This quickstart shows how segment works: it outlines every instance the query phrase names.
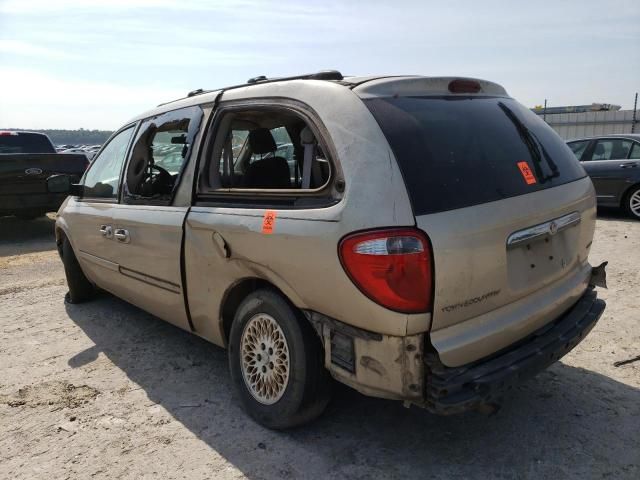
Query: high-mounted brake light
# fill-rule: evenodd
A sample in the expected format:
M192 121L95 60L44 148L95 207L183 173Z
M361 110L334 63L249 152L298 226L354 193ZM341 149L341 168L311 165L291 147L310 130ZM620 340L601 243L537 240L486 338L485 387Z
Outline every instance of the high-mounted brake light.
M432 269L432 257L430 243L425 234L418 229L399 229L377 230L353 234L346 237L340 242L339 249L340 259L345 270L356 286L366 295L377 303L392 310L405 313L418 313L431 311L432 306L433 286Z
M480 83L474 80L457 79L449 82L448 88L451 93L476 93L480 92L481 88Z

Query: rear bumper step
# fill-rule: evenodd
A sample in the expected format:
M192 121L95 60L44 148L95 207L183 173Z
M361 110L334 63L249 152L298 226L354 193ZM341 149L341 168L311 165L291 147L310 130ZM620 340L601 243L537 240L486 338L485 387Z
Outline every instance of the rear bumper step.
M438 414L455 414L496 402L504 391L521 382L535 375L562 357L575 347L589 332L597 322L606 306L593 289L588 289L573 307L555 321L548 324L519 342L492 356L460 367L447 367L441 363L433 347L426 346L425 360L427 371L425 398L427 409Z

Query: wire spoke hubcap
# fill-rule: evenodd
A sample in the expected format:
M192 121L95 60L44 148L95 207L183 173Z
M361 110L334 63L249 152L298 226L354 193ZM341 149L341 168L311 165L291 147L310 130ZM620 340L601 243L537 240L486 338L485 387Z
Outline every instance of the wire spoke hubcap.
M640 216L640 190L637 190L630 198L630 208L633 213L638 216Z
M240 346L241 366L244 381L251 394L258 402L268 405L276 403L283 395L288 383L290 367L288 345L282 330L273 317L264 313L260 313L251 318L247 323L242 333Z

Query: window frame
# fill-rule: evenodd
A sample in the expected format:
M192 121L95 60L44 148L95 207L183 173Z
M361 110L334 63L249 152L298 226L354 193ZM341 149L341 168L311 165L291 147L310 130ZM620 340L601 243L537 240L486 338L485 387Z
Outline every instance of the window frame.
M573 151L572 147L571 149L571 144L581 143L585 143L586 144L579 158L577 157L576 157L579 162L587 161L584 156L588 153L590 153L590 149L592 141L591 139L585 139L583 140L576 140L568 142L567 141L567 146Z
M132 145L139 128L140 121L136 120L125 125L112 134L106 142L102 146L91 161L90 164L83 174L79 182L83 189L82 195L75 197L77 201L94 203L119 204L121 201L123 182L124 168L128 163ZM118 191L115 198L95 197L88 196L84 194L84 189L86 177L96 163L104 149L119 135L130 128L134 129L133 130L125 151L125 156L120 171L118 182Z
M221 206L241 208L259 208L272 207L282 209L322 208L340 202L341 196L335 188L336 179L343 178L341 169L337 159L336 150L328 131L319 118L318 114L308 105L290 98L270 97L235 100L219 103L214 109L203 137L196 174L194 193L194 204L205 206ZM223 188L213 189L204 184L203 177L210 167L224 118L229 113L260 109L288 111L300 117L312 131L323 151L330 166L329 178L323 186L312 189L281 189ZM300 205L296 205L296 199L315 199L319 201Z
M195 104L166 111L140 119L136 129L128 147L127 157L121 173L121 187L119 191L119 203L127 205L172 206L184 175L186 169L191 161L197 162L198 158L191 160L197 145L199 133L203 127L203 123L205 119L205 113L203 104ZM142 127L145 122L184 110L189 110L191 109L198 109L199 113L198 121L194 131L192 141L189 146L186 156L174 184L170 199L166 200L161 200L157 198L136 198L135 201L126 201L125 198L128 197L128 190L126 182L126 173L129 167L131 160L131 155L135 144L138 139ZM191 117L190 122L195 118ZM189 130L192 128L190 123Z

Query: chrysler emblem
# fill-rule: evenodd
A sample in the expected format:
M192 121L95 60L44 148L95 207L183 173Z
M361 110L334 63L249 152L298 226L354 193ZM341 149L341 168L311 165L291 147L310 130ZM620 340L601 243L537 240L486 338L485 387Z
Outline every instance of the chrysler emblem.
M549 233L550 235L554 235L556 234L558 230L558 226L556 222L555 223L554 221L549 224Z
M25 170L25 174L30 175L38 175L43 173L42 169L38 168L29 168Z

